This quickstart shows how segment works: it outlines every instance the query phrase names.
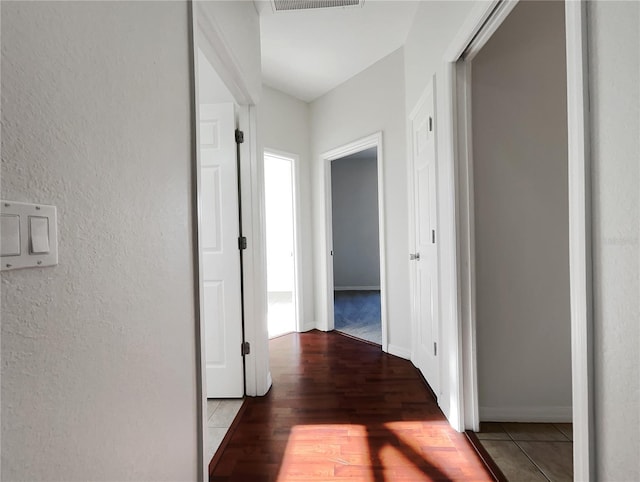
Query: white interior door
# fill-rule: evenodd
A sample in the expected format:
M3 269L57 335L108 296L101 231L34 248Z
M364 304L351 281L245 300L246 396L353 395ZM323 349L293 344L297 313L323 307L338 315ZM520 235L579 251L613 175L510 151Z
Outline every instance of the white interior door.
M413 310L414 327L413 346L413 354L414 362L422 372L434 392L438 395L440 382L438 356L439 324L438 303L437 212L436 179L436 147L433 84L427 90L428 94L413 118L412 123L414 219L415 229L415 252L412 256L414 265Z
M237 167L237 154L235 140L235 119L234 104L200 104L200 193L201 212L200 225L200 256L203 287L206 361L206 385L208 398L231 398L244 396L244 376L241 349L242 340L241 279L240 254L238 245L239 225Z

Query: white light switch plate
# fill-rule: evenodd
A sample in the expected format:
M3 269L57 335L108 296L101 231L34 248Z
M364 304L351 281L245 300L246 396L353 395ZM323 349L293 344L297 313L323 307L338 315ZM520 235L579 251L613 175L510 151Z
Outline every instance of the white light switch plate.
M0 232L0 241L3 245L0 250L2 254L0 267L1 271L23 268L52 266L58 264L57 235L57 212L55 206L15 202L2 200L0 206L0 212L2 216L2 222L0 229L10 229L10 233ZM14 231L16 224L16 217L18 218L19 232ZM15 242L19 244L18 249Z

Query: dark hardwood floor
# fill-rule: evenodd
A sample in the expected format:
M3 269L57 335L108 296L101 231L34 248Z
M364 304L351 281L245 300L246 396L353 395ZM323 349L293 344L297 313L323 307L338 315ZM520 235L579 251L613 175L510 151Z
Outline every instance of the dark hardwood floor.
M338 334L313 331L308 333L286 335L270 341L273 386L267 396L247 399L246 407L227 443L210 468L210 481L371 481L375 482L436 480L441 481L481 481L494 480L464 435L451 429L419 374L410 362L382 353L380 348Z

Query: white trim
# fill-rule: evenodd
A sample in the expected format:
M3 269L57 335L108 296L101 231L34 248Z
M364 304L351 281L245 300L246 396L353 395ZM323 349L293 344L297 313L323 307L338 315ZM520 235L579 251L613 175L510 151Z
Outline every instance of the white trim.
M295 320L295 328L297 332L303 331L302 328L304 314L303 305L303 275L301 254L302 252L302 244L300 232L301 221L300 208L300 177L299 173L300 167L300 157L296 154L265 147L264 154L269 156L291 161L292 163L292 184L294 227L293 225L294 245L294 274Z
M587 47L587 1L565 1L566 28L569 154L569 211L571 304L573 419L574 433L574 480L586 481L595 480L594 463L593 363L592 340L591 221L591 209L588 104L589 106ZM453 427L459 429L478 429L478 414L475 345L473 248L472 187L469 183L472 172L472 160L468 155L470 134L468 100L464 99L470 73L458 65L467 49L482 28L497 29L486 24L502 0L493 0L488 4L476 5L444 57L447 77L446 100L451 122L451 134L449 153L454 161L455 177L455 204L457 252L456 256L458 291L458 306L454 308L459 314L458 322L457 349L462 356L451 355L450 359L460 361L461 367L451 366L452 373L458 368L460 377L452 388L451 399L457 398L459 417L449 416ZM490 37L482 35L481 41L485 42ZM498 21L503 20L506 15L498 15Z
M462 362L464 403L462 409L466 428L478 431L480 422L478 394L476 340L475 225L474 189L471 122L471 62L459 62L455 64L456 94L456 114L458 141L456 148L459 161L457 165L458 204L457 215L459 235L457 244L460 266L468 266L468 270L460 270L459 279L461 324L462 328Z
M323 153L320 157L323 167L323 176L324 236L320 237L321 254L323 261L325 283L319 287L320 291L320 299L324 300L324 314L323 319L319 320L319 329L329 331L334 329L333 266L331 252L333 248L332 243L331 187L331 161L374 147L377 148L378 200L379 222L379 228L381 312L381 328L382 334L381 343L383 351L388 351L388 337L386 261L386 237L384 175L383 137L381 131L371 135Z
M458 202L457 197L458 189L457 185L458 167L455 160L457 155L456 132L457 127L456 123L455 62L445 63L445 79L444 86L445 108L443 115L443 125L447 126L443 133L446 140L441 151L444 163L448 162L451 166L450 184L443 187L443 196L448 195L449 199L447 204L451 210L450 215L454 218L447 223L452 231L448 235L457 244L449 251L448 268L452 271L449 289L456 293L455 297L451 296L449 307L443 306L441 312L447 309L449 313L449 319L455 321L448 328L451 333L443 333L442 348L442 356L447 357L449 365L449 403L447 417L453 428L458 431L464 431L464 395L463 346L462 339L463 335L461 314L461 291L459 282L461 270L458 242L459 225Z
M466 18L461 27L445 52L443 58L446 63L455 63L461 58L465 51L472 42L487 20L495 9L503 0L490 0L487 2L477 2Z
M411 351L405 347L401 347L396 345L388 344L387 354L388 353L403 359L410 360L411 358Z
M334 291L376 291L380 290L380 286L334 286Z
M595 473L593 378L592 275L591 220L591 176L588 74L587 2L567 1L565 6L567 66L568 150L569 196L569 252L572 359L573 432L574 446L574 480L585 481L596 480Z
M522 407L480 407L480 414L483 421L500 422L539 423L571 423L572 419L572 406L524 406Z
M519 0L502 0L497 3L479 30L463 52L461 58L469 62L477 55L488 41L519 2Z
M270 371L269 371L267 375L267 386L270 388L272 385L272 377Z
M266 288L266 272L264 194L264 178L262 153L257 147L257 112L255 106L246 105L239 108L239 126L245 135L245 142L240 144L241 186L243 235L248 239L248 247L243 253L244 302L245 312L245 341L251 344L251 353L245 357L246 396L260 396L266 394L269 389L269 365Z
M198 54L198 35L197 16L193 4L189 1L191 37L190 51L192 70L192 114L193 118L192 131L192 208L193 212L192 217L194 274L195 306L194 318L195 322L196 379L197 419L197 474L198 480L204 482L208 475L207 445L208 441L207 420L208 411L206 379L206 344L205 327L201 316L204 311L204 299L202 263L200 261L200 233L201 205L200 198L201 188L199 136L200 119L199 114L199 92L198 81L199 77Z
M306 332L311 331L317 329L316 322L314 321L304 323L301 327L300 332Z

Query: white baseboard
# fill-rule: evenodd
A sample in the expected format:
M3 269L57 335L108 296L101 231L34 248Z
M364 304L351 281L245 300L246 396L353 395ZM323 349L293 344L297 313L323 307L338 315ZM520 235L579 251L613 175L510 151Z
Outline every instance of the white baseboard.
M333 291L378 291L380 290L380 286L335 286Z
M390 344L388 344L387 351L390 354L404 359L409 360L411 356L411 351L403 347L398 346Z
M267 386L265 394L269 391L272 386L272 378L270 370L267 374Z
M490 422L518 422L541 423L568 423L572 422L572 406L524 406L522 407L480 407L480 420Z
M300 331L303 332L305 332L313 330L317 328L315 322L310 322L303 324Z

